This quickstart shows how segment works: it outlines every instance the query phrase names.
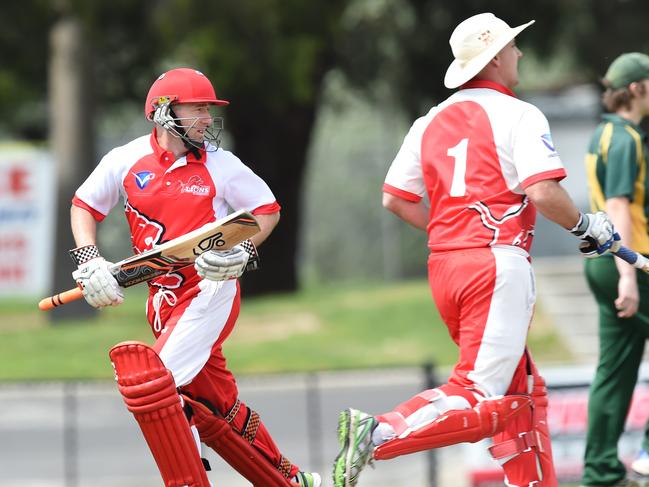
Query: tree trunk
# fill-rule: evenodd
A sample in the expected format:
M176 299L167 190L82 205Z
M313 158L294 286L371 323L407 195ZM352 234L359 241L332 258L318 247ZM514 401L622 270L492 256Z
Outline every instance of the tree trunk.
M72 288L74 284L71 275L75 267L67 252L75 246L70 226L70 204L75 191L94 166L95 153L94 149L93 102L90 92L91 87L89 63L80 22L76 18L64 17L53 26L50 38L51 52L49 72L50 128L50 143L55 159L57 178L57 207L56 216L53 294ZM94 310L83 300L60 307L48 313L52 322L66 319L88 317L94 314Z
M269 185L282 209L280 222L272 234L260 249L261 266L260 271L245 274L242 280L242 287L247 294L260 294L295 291L298 286L296 255L299 222L301 217L300 194L311 132L314 121L315 106L285 107L281 116L259 113L254 118L246 115L257 112L258 106L241 106L248 104L238 99L226 117L226 124L237 142L234 153Z

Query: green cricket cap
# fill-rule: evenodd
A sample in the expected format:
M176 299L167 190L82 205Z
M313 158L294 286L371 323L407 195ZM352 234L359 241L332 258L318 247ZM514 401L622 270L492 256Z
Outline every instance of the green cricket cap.
M622 54L613 61L609 67L604 77L612 89L617 89L624 88L632 83L649 77L649 56L643 53L635 52Z

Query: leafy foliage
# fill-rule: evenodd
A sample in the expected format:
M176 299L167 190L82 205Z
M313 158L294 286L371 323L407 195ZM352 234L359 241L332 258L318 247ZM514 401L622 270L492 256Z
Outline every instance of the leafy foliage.
M4 60L0 65L0 104L5 115L0 122L0 127L10 131L25 139L43 139L47 129L45 121L45 106L47 87L47 64L40 61L47 59L49 27L55 18L47 0L32 0L30 5L25 5L25 2L9 2L3 6L3 19L8 20L0 31L0 58Z
M645 21L649 14L649 2L637 0L551 0L514 3L508 0L310 0L222 0L200 3L190 0L115 0L111 2L80 0L26 0L3 5L4 18L11 19L0 33L0 102L8 115L0 123L7 136L43 139L47 133L48 38L53 24L64 18L79 18L87 41L84 46L92 63L95 114L119 104L132 103L139 108L144 94L159 72L178 65L199 67L213 80L219 95L233 102L224 114L235 152L270 184L283 208L281 224L264 248L265 272L249 278L245 284L251 291L292 290L297 286L296 260L303 180L313 128L329 72L344 77L343 89L376 104L406 113L406 120L420 114L448 94L441 81L452 56L448 44L449 33L459 21L478 12L491 11L514 26L534 18L538 23L519 38L521 47L542 60L570 53L573 76L594 81L617 54L624 51L649 50ZM345 103L345 97L331 91L328 103ZM331 160L331 167L348 162ZM93 124L91 109L87 123Z
M59 19L72 16L82 21L94 62L97 102L139 101L157 73L173 65L200 65L221 89L237 102L238 110L247 114L268 111L281 119L287 106L317 104L323 75L334 66L343 71L352 85L377 96L390 96L413 113L446 95L440 79L452 58L448 43L449 33L460 20L478 12L491 11L514 25L536 18L537 24L520 37L521 45L546 58L566 49L576 53L574 70L595 79L618 53L631 50L649 51L649 38L644 35L649 3L638 0L559 0L513 3L506 0L466 0L447 2L436 0L346 0L304 2L299 0L223 0L198 4L191 0L117 0L110 2L76 0L8 2L3 8L4 17L11 20L0 33L0 52L4 61L0 69L0 101L6 110L20 115L8 130L20 132L40 117L40 128L44 127L49 29ZM38 104L40 114L25 114Z

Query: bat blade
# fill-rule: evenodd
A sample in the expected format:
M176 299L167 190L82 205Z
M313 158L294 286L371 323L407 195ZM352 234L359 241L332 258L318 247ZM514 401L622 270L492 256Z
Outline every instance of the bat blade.
M111 270L121 287L127 287L150 280L161 275L180 269L193 263L198 255L209 250L227 250L256 234L260 229L254 216L246 211L241 210L221 220L207 224L187 234L160 245L150 250L123 260L111 266Z
M227 250L258 233L260 228L254 216L245 210L240 210L222 219L205 225L184 235L157 246L152 249L125 259L112 265L110 269L121 287L128 287L154 278L185 267L192 264L201 253L211 250ZM82 297L82 292L80 288L75 288L44 299L39 302L40 310L48 310Z

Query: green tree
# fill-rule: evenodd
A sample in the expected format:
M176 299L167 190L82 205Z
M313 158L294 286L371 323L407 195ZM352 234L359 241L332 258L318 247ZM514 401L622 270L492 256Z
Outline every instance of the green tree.
M226 123L235 143L234 151L269 183L283 208L281 224L263 249L264 272L248 276L246 286L253 292L292 290L296 288L295 254L299 216L299 191L322 78L335 63L337 20L346 2L342 0L313 2L268 0L203 2L198 9L196 2L177 0L131 2L127 0L108 2L72 0L53 3L31 0L29 6L13 4L23 27L31 23L25 12L37 11L37 23L32 26L38 35L26 40L20 28L5 30L0 49L6 55L19 46L23 55L16 64L0 71L0 86L6 86L9 100L16 106L28 100L44 103L46 96L47 65L27 56L35 46L40 52L39 60L47 59L47 33L60 17L70 16L81 20L92 66L92 80L97 110L89 112L88 124L94 124L92 115L117 104L132 102L140 104L146 91L159 72L172 66L191 65L202 69L213 81L220 95L232 101L232 108L226 112ZM44 126L47 119L42 112L35 122L25 121L19 127ZM14 134L21 135L18 127L7 127ZM58 227L67 228L67 221L61 221ZM79 173L87 173L88 167L79 168Z
M537 23L518 39L524 51L531 52L546 61L560 53L568 52L573 61L572 76L580 80L595 81L618 54L627 51L649 52L649 37L645 35L645 20L649 14L649 2L638 0L542 0L523 2L511 2L507 0L464 0L449 2L438 0L356 0L346 19L347 31L352 38L354 48L344 51L340 64L354 86L366 88L374 84L374 89L366 92L377 94L376 83L388 82L389 90L378 91L381 97L390 94L414 116L422 113L433 103L447 97L449 92L443 85L444 73L453 58L448 41L451 32L460 21L472 15L483 12L492 12L513 26L535 19Z
M168 44L176 46L171 60L200 67L213 81L219 94L232 102L224 114L226 129L234 136L234 152L269 184L282 207L281 220L272 237L265 243L261 254L263 271L245 276L243 286L249 292L290 291L297 288L296 251L300 214L300 195L310 139L324 76L335 66L339 44L340 18L347 0L310 1L294 0L227 0L203 3L200 9L189 8L190 0L167 1L167 6L175 21L162 34Z
M49 30L55 16L47 0L31 0L26 6L24 2L8 2L2 9L2 16L5 21L0 33L0 57L3 61L0 65L0 104L3 108L4 115L0 121L0 127L7 135L27 139L43 140L47 134L46 104L47 82L47 64L41 61L47 59Z
M363 90L377 102L388 97L403 107L413 117L422 115L434 104L450 95L450 91L443 86L444 73L453 59L448 40L453 29L462 20L472 15L483 12L492 12L512 25L517 25L535 18L538 25L527 31L519 43L524 47L529 46L542 55L551 55L553 45L562 33L561 24L555 21L567 7L563 1L526 2L518 3L502 0L468 0L449 2L438 0L357 0L345 19L346 30L355 48L342 52L340 65L352 85Z
M396 106L403 106L413 118L448 94L442 83L443 73L452 59L447 39L453 27L467 15L490 10L513 25L535 18L538 23L520 38L522 47L547 59L566 49L573 52L574 72L587 79L595 79L620 51L649 49L643 21L649 13L649 3L638 0L551 0L513 3L507 0L330 0L222 0L200 3L189 0L115 0L111 2L76 0L27 0L4 5L4 19L11 19L0 34L0 102L8 115L0 123L8 134L36 137L46 134L47 46L49 29L63 14L81 18L92 60L93 84L97 113L122 101L142 104L142 97L159 71L172 66L193 65L200 68L213 80L219 94L233 102L225 113L226 125L234 140L234 151L269 183L283 208L281 223L262 251L264 272L247 276L245 286L251 291L293 290L297 285L295 256L300 218L300 193L311 133L326 73L337 67L350 83L375 103L388 99Z

